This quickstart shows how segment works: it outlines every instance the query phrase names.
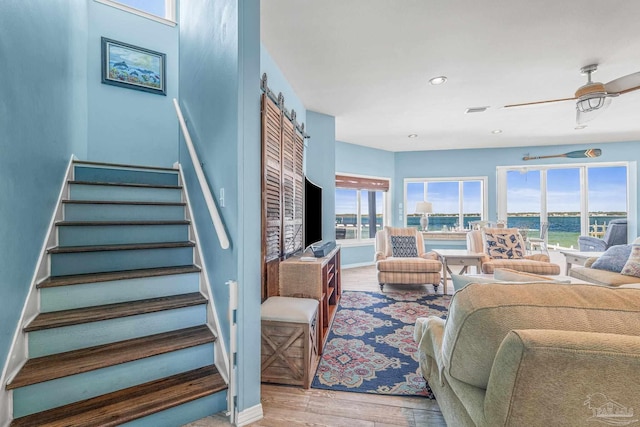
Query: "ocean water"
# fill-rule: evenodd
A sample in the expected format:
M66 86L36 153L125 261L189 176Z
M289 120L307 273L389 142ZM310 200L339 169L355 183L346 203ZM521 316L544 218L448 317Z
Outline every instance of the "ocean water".
M552 217L548 217L549 225L549 232L563 232L580 233L580 217L574 216L557 216ZM507 226L510 227L535 230L539 229L540 220L539 216L510 216L507 220ZM455 216L450 217L444 216L433 216L429 218L429 230L441 230L444 225L449 229L457 225L459 217ZM614 219L626 218L622 216L594 216L590 218L590 224L604 224ZM409 216L407 220L409 226L418 226L420 221L419 217ZM469 216L465 218L464 228L469 228L469 221L476 221L480 220L480 216Z
M580 233L580 217L576 216L554 216L548 218L549 222L549 232L561 232ZM539 229L540 220L539 216L509 216L507 222L507 226L510 227L535 230ZM444 225L449 229L458 226L458 216L429 216L429 230L434 231L442 230ZM590 224L605 224L614 219L625 218L624 216L603 215L590 217ZM337 223L349 225L355 225L355 215L336 215ZM412 215L407 217L408 226L419 226L420 221L420 217ZM463 227L469 229L469 222L481 220L479 216L466 216ZM362 221L364 225L368 225L368 220L367 216L363 216ZM378 216L377 220L378 228L380 228L382 223L382 218Z

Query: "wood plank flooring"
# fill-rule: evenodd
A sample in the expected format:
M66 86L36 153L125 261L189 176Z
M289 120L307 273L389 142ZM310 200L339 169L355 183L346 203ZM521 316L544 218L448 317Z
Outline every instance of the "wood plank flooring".
M317 389L305 390L297 387L261 384L261 401L264 415L263 419L249 425L253 427L310 426L325 427L396 427L400 426L411 427L447 427L436 401L418 397L405 397L346 392L340 392ZM379 292L375 267L371 266L342 270L342 290L353 290ZM184 427L225 427L231 425L225 415L221 413L191 423ZM434 292L433 286L428 285L415 285L410 289L425 289L429 292ZM397 287L385 284L385 292L402 289L407 290L407 286ZM448 292L453 292L452 286L448 286ZM438 287L438 293L442 293L442 287Z

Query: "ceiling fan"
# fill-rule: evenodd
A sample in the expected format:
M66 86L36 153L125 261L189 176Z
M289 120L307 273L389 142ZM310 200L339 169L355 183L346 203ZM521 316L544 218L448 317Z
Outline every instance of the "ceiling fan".
M574 100L576 101L576 120L577 124L582 124L593 119L610 104L612 98L636 90L640 89L640 72L636 72L613 80L605 84L592 81L591 74L597 71L598 64L591 64L581 68L580 73L587 76L587 83L579 88L575 93L575 97L506 105L505 108L517 107L524 106L549 103Z

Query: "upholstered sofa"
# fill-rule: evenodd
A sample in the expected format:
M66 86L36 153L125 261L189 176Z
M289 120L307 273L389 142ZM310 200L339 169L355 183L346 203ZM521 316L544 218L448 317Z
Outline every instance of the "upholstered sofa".
M384 284L431 284L437 289L441 279L442 264L437 254L433 252L425 252L422 234L416 228L399 228L386 226L376 233L375 258L378 282L382 291ZM394 241L409 243L409 247L400 247L398 242L394 249Z
M568 275L575 278L592 283L600 285L616 287L629 284L640 283L640 278L635 276L625 275L617 272L594 268L592 266L599 259L596 257L586 259L584 266L574 266L569 270Z
M482 272L486 274L492 274L496 268L506 268L529 273L548 275L560 275L560 266L551 262L549 257L546 253L524 254L519 258L497 258L489 256L487 252L483 237L483 230L473 230L467 233L467 251L485 254L481 262ZM497 229L484 229L497 233L506 233L513 232L517 233L517 229ZM522 245L524 251L524 239Z
M532 427L604 425L636 420L640 417L634 413L640 403L640 290L602 287L589 285L549 284L468 284L453 295L447 320L435 317L417 319L414 336L419 345L420 368L435 395L447 424L451 426L495 426Z

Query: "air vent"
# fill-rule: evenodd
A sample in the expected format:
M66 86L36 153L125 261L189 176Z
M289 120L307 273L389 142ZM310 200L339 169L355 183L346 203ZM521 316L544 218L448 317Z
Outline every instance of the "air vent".
M477 113L484 112L490 107L488 106L485 106L481 107L471 107L466 109L465 112L466 114L473 113Z

